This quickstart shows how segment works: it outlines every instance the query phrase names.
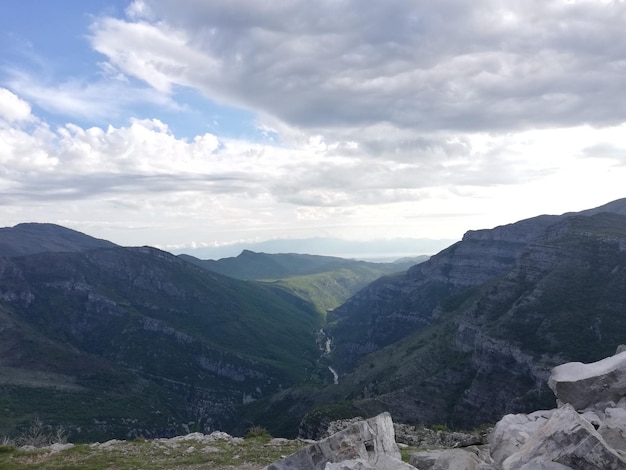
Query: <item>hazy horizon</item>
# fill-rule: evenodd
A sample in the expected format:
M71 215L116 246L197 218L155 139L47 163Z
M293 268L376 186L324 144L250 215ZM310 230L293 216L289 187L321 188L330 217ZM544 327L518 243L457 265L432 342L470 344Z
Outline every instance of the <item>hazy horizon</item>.
M312 238L308 239L279 239L253 243L238 243L229 245L213 246L167 250L174 254L187 254L202 259L219 259L239 256L243 250L272 254L283 253L293 253L329 256L378 262L390 262L406 257L431 256L453 244L459 240L403 239L395 239L364 241L345 240L324 238Z

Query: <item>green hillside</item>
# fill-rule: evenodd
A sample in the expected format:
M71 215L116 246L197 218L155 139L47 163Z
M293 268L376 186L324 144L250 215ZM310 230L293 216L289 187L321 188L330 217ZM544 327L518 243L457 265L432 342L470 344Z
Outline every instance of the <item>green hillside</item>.
M273 281L263 281L269 285L280 288L297 295L314 305L325 315L327 311L332 310L342 304L349 298L365 286L384 275L380 270L367 266L357 266L350 268L342 268L327 272L302 276L295 276Z
M326 256L287 253L279 254L256 253L245 249L238 257L216 260L202 260L186 255L179 255L179 257L199 267L242 280L259 280L270 286L295 294L316 307L323 315L340 305L365 286L377 279L388 274L401 272L428 259L427 256L408 258L392 263L377 263Z
M3 354L0 365L5 372L1 379L0 434L9 433L37 414L46 422L65 425L79 439L137 435L160 435L184 432L183 424L202 430L223 429L238 405L295 384L318 379L319 351L315 336L323 320L315 309L289 293L277 293L261 284L236 280L197 268L167 253L151 248L114 248L72 253L49 253L0 259L0 314Z

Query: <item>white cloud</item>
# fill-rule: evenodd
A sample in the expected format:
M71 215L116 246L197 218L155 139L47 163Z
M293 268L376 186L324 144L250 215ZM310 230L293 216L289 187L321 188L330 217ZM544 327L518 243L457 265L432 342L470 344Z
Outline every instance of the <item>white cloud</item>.
M10 91L4 88L0 88L0 118L10 122L28 120L31 116L31 109L29 104Z
M167 109L177 109L181 108L172 99L149 88L140 88L128 83L108 64L102 66L106 77L114 79L90 82L85 80L73 79L55 83L47 83L44 79L27 73L23 71L11 70L9 84L21 96L36 104L45 110L63 116L93 120L110 120L120 116L134 106L145 104L157 105Z

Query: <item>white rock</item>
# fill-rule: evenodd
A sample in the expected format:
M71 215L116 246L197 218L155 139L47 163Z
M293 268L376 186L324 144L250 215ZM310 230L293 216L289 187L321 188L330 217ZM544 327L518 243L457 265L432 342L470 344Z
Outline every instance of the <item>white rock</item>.
M543 459L534 460L523 465L519 470L572 470L572 467L566 466L559 463L547 461Z
M560 468L552 466L547 466L551 461L576 470L626 470L626 461L615 450L611 449L590 423L582 418L571 405L564 405L555 412L545 425L530 437L518 452L507 458L502 465L503 470L526 470L538 468L539 463L549 470Z
M57 452L72 448L74 447L74 444L70 443L55 443L48 446L47 445L47 449L51 450L53 452Z
M491 456L497 466L501 465L507 458L516 452L523 446L533 433L546 423L556 410L540 410L528 415L522 414L513 414L505 415L496 425L489 436L489 443L491 447Z
M626 390L626 351L590 364L585 364L578 362L567 363L553 368L549 379L548 384L561 404L570 404L577 410L583 410L600 403L617 402L624 397Z
M405 463L396 459L383 455L375 462L371 462L361 459L353 459L340 462L330 463L332 462L326 463L324 470L417 470L414 466Z
M232 436L227 433L219 431L214 431L208 436L209 440L225 440L229 441L234 439L233 436Z
M118 439L113 439L100 444L99 444L98 448L105 449L110 448L115 446L123 442L124 441L116 440Z
M335 464L354 465L372 465L379 470L393 470L411 467L401 461L401 456L395 441L395 434L392 420L389 413L384 413L373 418L355 423L337 433L268 466L265 470L289 470L296 469L319 470L327 469L326 464ZM330 467L335 470L343 468L339 467Z
M410 458L409 463L420 470L476 470L480 464L485 464L485 462L481 462L476 453L463 449L446 449L440 450L413 453Z
M598 433L603 437L607 444L614 449L626 452L626 411L622 408L607 408L605 411L605 418L604 420L598 429Z

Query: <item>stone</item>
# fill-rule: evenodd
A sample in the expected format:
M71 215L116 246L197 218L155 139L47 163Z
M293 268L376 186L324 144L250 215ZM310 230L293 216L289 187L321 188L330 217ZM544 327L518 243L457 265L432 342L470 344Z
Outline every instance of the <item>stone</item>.
M626 470L626 460L613 449L609 447L600 434L595 430L593 426L579 415L571 405L567 404L555 411L548 421L524 443L518 451L506 459L502 465L502 470L526 470L544 468L548 470L569 468L575 470ZM551 465L552 461L562 467Z
M526 442L540 427L544 425L553 414L555 410L540 410L528 415L522 414L513 414L505 415L496 425L489 436L489 443L491 447L491 456L495 464L499 466L511 455L518 451Z
M622 408L607 408L605 411L605 417L598 429L598 433L602 436L606 443L614 449L626 452L626 411Z
M443 450L437 450L412 453L410 458L409 463L420 470L476 470L478 465L486 463L480 460L477 453L470 450L462 449L447 449Z
M626 350L615 355L590 364L585 364L578 362L574 362L563 364L552 369L548 384L556 396L560 404L570 404L577 410L584 410L598 404L611 402L616 403L626 395Z
M75 446L73 443L55 443L50 445L46 448L53 452L58 452L72 448Z
M362 459L349 460L336 463L327 463L324 468L324 470L416 470L414 466L411 465L385 455L381 455L375 463L368 462Z
M331 466L327 468L327 464L339 464L346 465L350 468L368 469L367 465L380 470L393 470L411 467L401 461L401 456L395 441L393 422L389 413L383 413L375 417L364 421L360 421L329 437L307 447L294 454L267 466L264 470L289 470L293 469L324 470L328 469L338 470L344 468L340 466Z

